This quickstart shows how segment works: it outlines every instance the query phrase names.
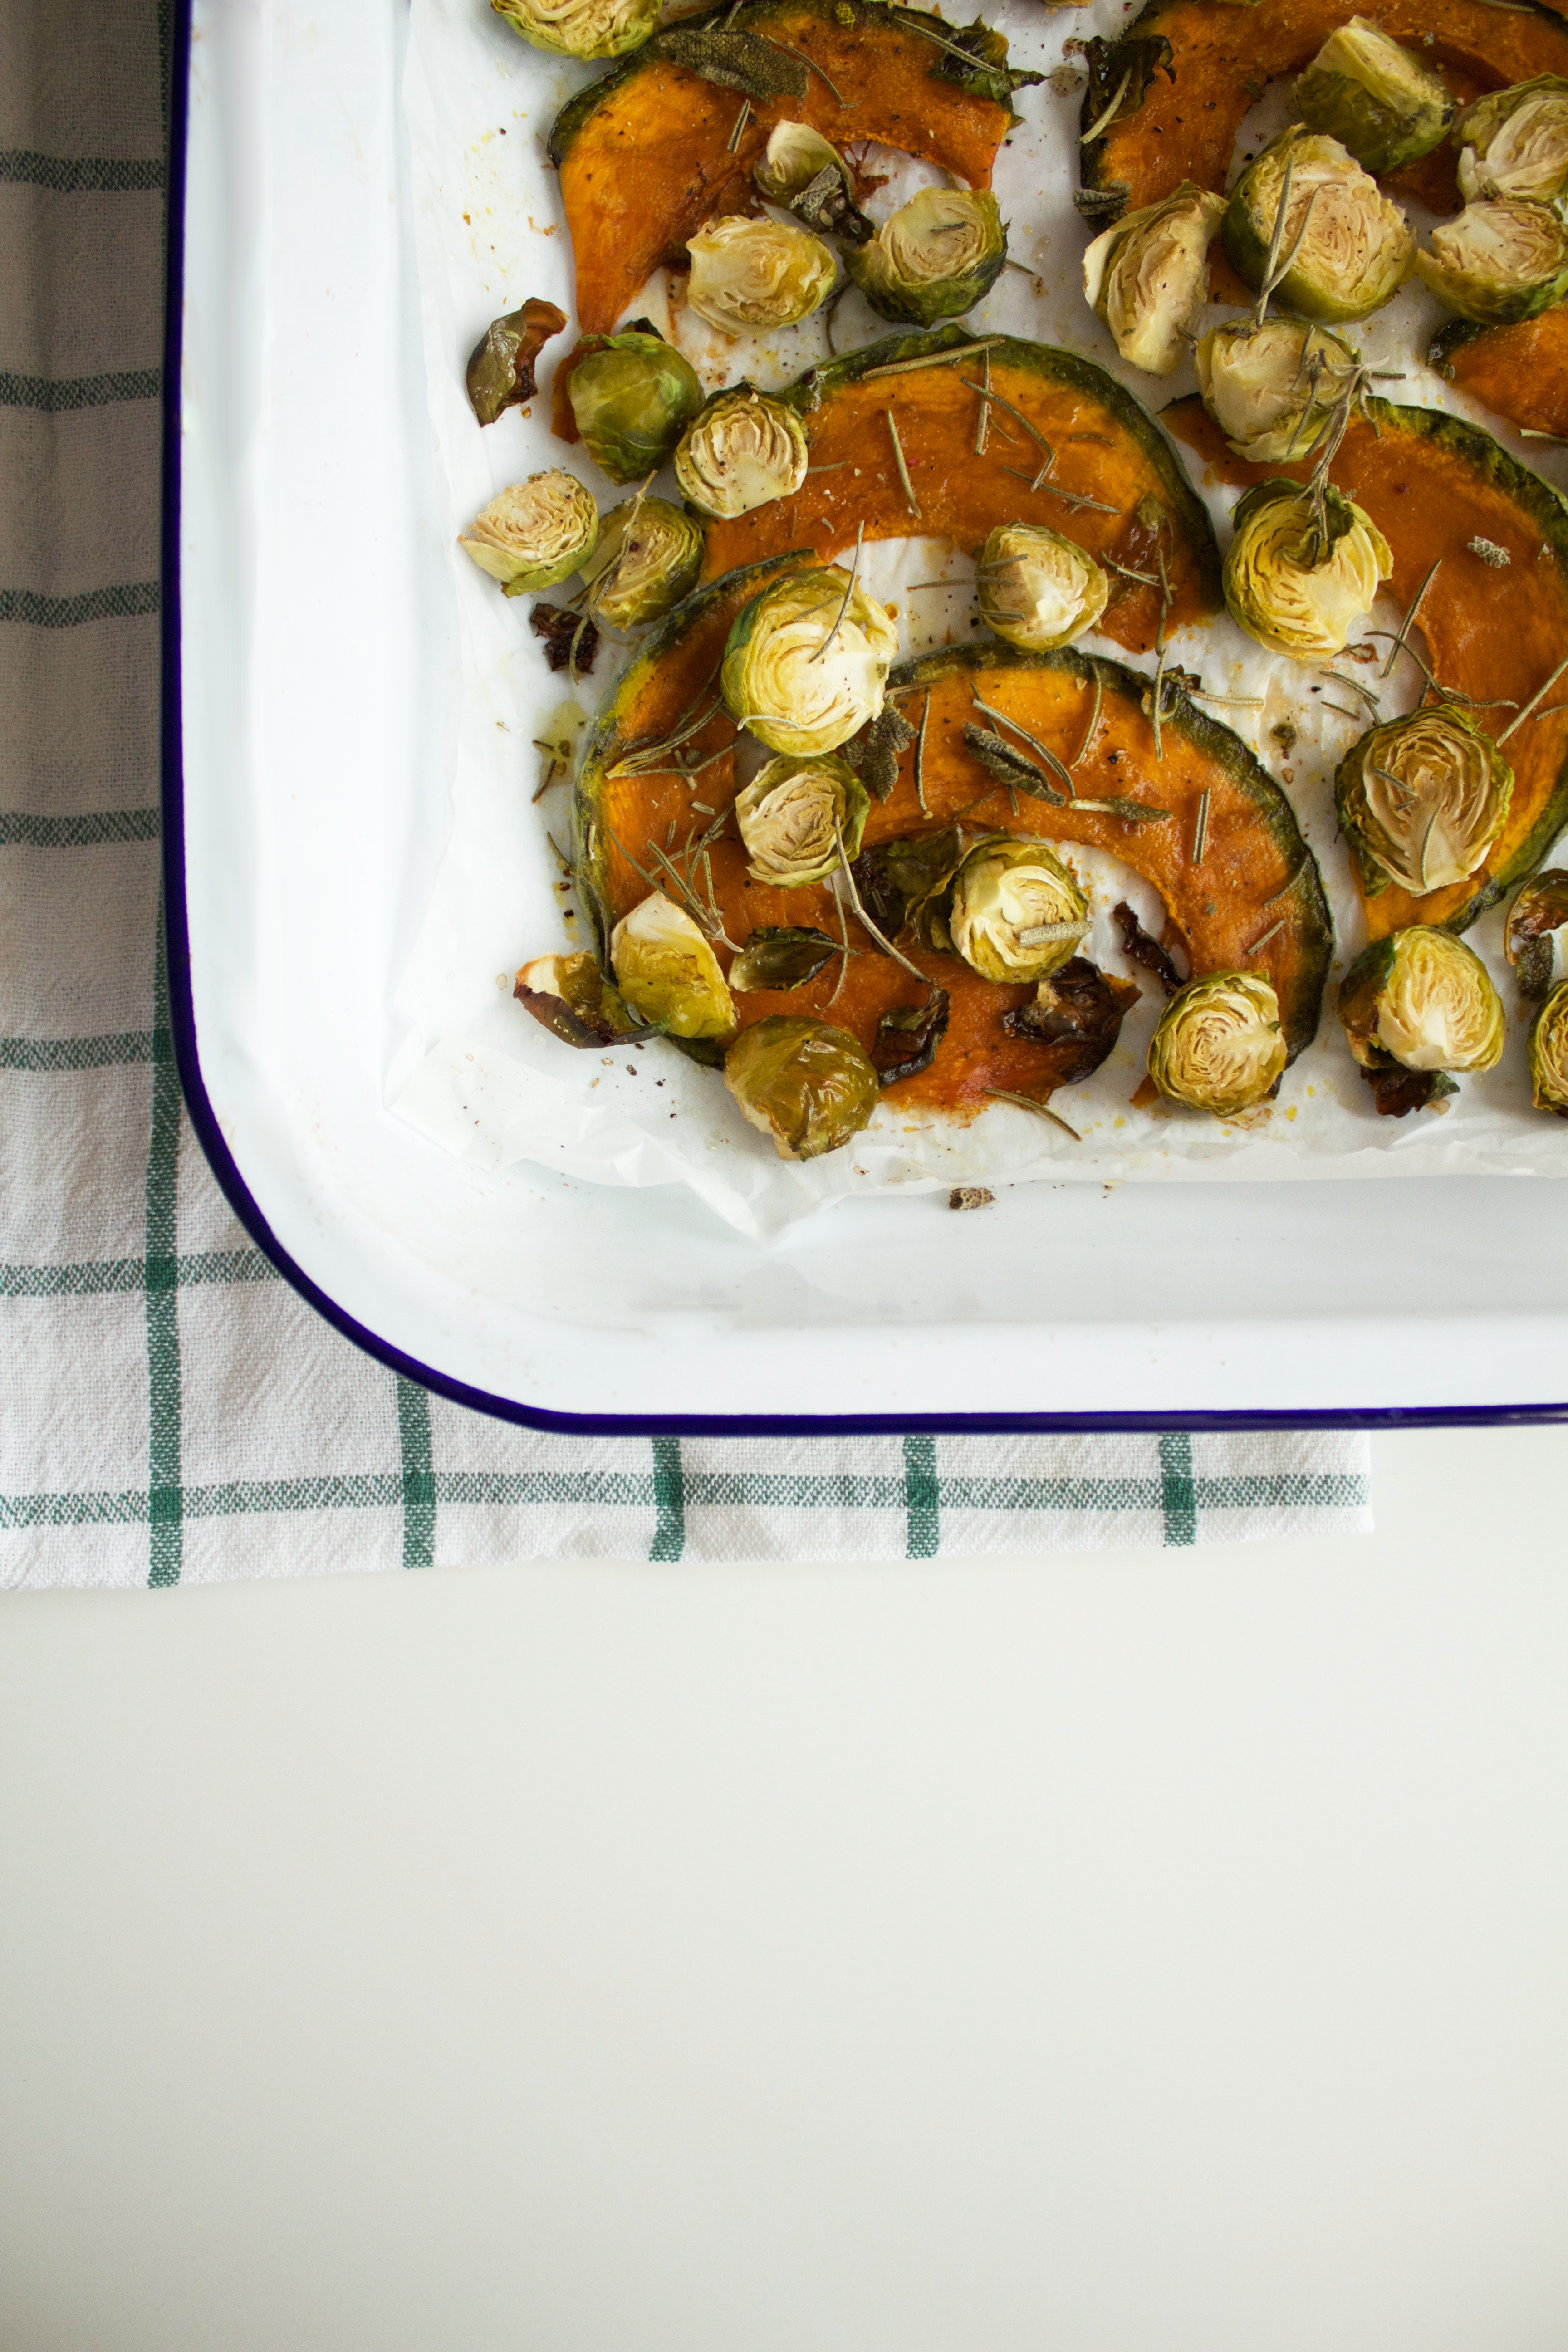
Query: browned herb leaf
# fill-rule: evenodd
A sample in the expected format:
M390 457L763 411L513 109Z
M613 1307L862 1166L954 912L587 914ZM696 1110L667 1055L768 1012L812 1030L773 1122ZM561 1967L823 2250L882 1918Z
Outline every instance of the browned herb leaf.
M651 37L643 54L663 57L717 86L735 89L753 100L787 99L797 101L805 98L808 79L806 64L761 36L746 31L671 26Z
M1075 956L1040 984L1035 1002L1003 1015L1003 1027L1013 1036L1033 1040L1049 1049L1048 1084L1053 1087L1078 1084L1094 1073L1114 1048L1125 1013L1139 999L1136 985L1108 976L1089 960Z
M547 663L552 671L573 668L577 676L591 673L600 640L595 623L564 608L541 602L531 608L530 618L533 633L543 640ZM572 649L576 646L575 659Z
M915 730L889 700L860 736L845 748L842 757L858 771L867 790L877 802L886 802L896 783L900 753L914 738Z
M948 1027L950 1005L947 991L933 987L925 1003L895 1008L882 1016L870 1053L883 1087L928 1068Z
M1125 902L1119 902L1112 912L1121 935L1122 950L1130 959L1158 978L1167 996L1173 995L1184 983L1172 959L1164 948L1145 930L1134 910Z
M507 408L531 400L536 393L535 363L544 343L565 328L566 316L553 302L531 297L519 310L494 319L476 346L467 365L466 381L469 401L481 425L492 425Z
M1373 1089L1377 1115L1400 1118L1458 1091L1454 1080L1442 1072L1414 1071L1393 1063L1385 1067L1361 1070L1362 1077Z
M839 943L815 928L761 927L753 930L729 970L728 980L732 991L790 990L813 979L839 950Z

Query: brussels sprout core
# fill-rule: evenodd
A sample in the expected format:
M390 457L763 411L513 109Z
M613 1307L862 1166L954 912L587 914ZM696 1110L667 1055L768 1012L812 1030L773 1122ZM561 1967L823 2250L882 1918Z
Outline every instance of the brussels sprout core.
M701 528L669 501L647 498L622 503L603 518L598 543L591 560L582 568L591 582L587 610L595 623L615 629L628 629L648 624L671 610L696 583L705 543Z
M776 582L744 606L731 628L721 671L721 693L734 719L773 751L807 757L836 750L881 710L888 671L897 648L897 633L885 610L837 566L795 573Z
M871 242L844 250L846 271L875 311L889 320L923 326L966 312L992 288L1006 258L1006 232L995 198L987 192L930 188L920 191L881 225Z
M1568 1118L1568 980L1558 984L1542 1005L1532 1024L1528 1039L1528 1059L1534 1107Z
M1047 650L1063 646L1095 625L1108 604L1110 578L1092 557L1072 541L1047 526L1005 523L992 530L985 542L977 576L977 595L981 616L1000 638L1025 650Z
M998 982L1039 982L1076 956L1089 919L1088 901L1072 872L1046 844L999 835L980 842L966 855L954 877L945 922L954 950L984 979ZM1067 935L1039 939L1041 930Z
M818 307L832 289L837 273L833 254L821 239L799 226L738 215L721 218L689 239L690 273L687 297L691 309L710 324L731 334L749 334L795 324Z
M877 1069L857 1039L843 1030L805 1016L773 1015L742 1030L725 1055L724 1080L745 1118L773 1139L781 1158L805 1160L840 1147L866 1126L880 1096Z
M805 429L793 409L778 400L744 387L719 394L687 430L674 457L677 478L686 498L708 514L730 520L800 488L807 471L808 449Z
M823 882L839 867L839 837L847 858L858 855L870 801L857 774L841 760L830 754L805 760L783 756L771 761L735 797L735 815L749 857L748 871L752 879L777 887L793 887Z
M1371 610L1382 582L1392 575L1393 557L1385 540L1363 510L1332 488L1325 494L1328 531L1321 530L1311 491L1272 479L1251 489L1235 509L1236 532L1224 566L1225 602L1238 625L1266 648L1300 659L1324 657L1343 649L1352 626Z
M1460 316L1480 323L1513 323L1534 316L1568 295L1568 229L1555 206L1500 199L1473 202L1456 216L1433 227L1430 251L1417 253L1415 265L1424 283L1445 306Z
M1247 285L1261 287L1289 163L1292 170L1279 254L1295 254L1275 290L1281 303L1310 319L1348 320L1363 318L1390 299L1411 271L1415 243L1399 208L1383 197L1374 182L1336 140L1291 129L1267 147L1240 177L1226 211L1224 233L1226 256Z
M661 0L490 0L493 11L531 45L556 54L584 59L618 57L643 43L656 28Z
M1500 1059L1506 1037L1506 1018L1500 999L1483 964L1465 941L1442 929L1418 925L1400 929L1368 948L1351 968L1341 986L1338 1010L1353 1055L1363 1067L1376 1069L1384 1056L1412 1071L1484 1073Z
M1208 247L1225 215L1225 200L1185 182L1159 204L1130 213L1091 242L1083 257L1085 299L1110 328L1121 356L1131 364L1156 375L1174 373L1186 355L1185 332L1208 295Z
M700 378L684 356L655 334L633 331L597 340L574 367L566 386L577 430L594 460L618 484L642 480L668 458L688 422L700 410L704 396Z
M1568 80L1548 74L1474 100L1459 117L1453 134L1461 150L1457 169L1459 190L1468 204L1487 197L1550 203L1568 192Z
M727 1038L737 1027L733 1002L711 946L689 916L657 890L633 908L613 929L610 945L612 963L622 995L653 1025L679 1038Z
M578 569L595 548L600 522L594 497L578 478L561 469L550 469L501 491L480 513L458 542L480 568L500 583L509 595L530 593L553 584Z
M1363 18L1354 17L1332 33L1296 86L1295 98L1300 115L1311 131L1333 136L1369 173L1384 174L1414 162L1438 145L1456 112L1456 102L1443 82L1415 56Z
M1257 329L1248 320L1222 325L1207 331L1196 345L1194 362L1201 397L1235 451L1255 462L1282 462L1306 455L1357 365L1357 355L1346 342L1318 325L1272 318Z
M1255 972L1227 971L1194 978L1173 997L1163 1010L1148 1050L1146 1068L1161 1096L1222 1117L1235 1115L1260 1102L1271 1090L1287 1065L1288 1046L1280 1027L1278 998L1272 984Z
M1508 761L1470 714L1451 704L1437 704L1369 730L1348 752L1335 777L1339 822L1361 869L1363 887L1372 896L1392 881L1414 896L1458 883L1477 871L1503 826L1511 795L1512 772Z

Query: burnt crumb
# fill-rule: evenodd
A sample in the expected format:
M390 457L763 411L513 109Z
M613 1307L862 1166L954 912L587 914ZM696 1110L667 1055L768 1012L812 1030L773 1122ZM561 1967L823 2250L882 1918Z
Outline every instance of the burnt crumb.
M1158 979L1167 996L1173 995L1184 982L1168 951L1145 930L1134 910L1123 900L1113 908L1113 917L1121 932L1122 950L1130 959Z
M1282 752L1288 754L1292 751L1299 738L1299 731L1293 721L1288 719L1279 721L1270 730L1271 737L1279 746Z
M574 675L591 674L599 644L598 631L591 620L544 602L532 606L530 616L531 631L543 641L546 659L551 670L558 672L571 667Z
M994 1204L995 1196L988 1188L978 1186L958 1186L951 1190L947 1204L950 1211L969 1211Z

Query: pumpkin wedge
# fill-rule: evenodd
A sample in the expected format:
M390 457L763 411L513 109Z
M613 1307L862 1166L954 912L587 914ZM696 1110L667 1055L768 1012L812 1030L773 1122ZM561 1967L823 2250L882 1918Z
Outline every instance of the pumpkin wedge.
M1159 425L1101 366L1074 352L1012 337L973 339L953 327L934 334L891 337L807 373L773 397L791 404L807 425L810 469L797 494L709 525L704 568L710 578L793 546L814 545L825 560L853 545L858 525L869 540L934 534L976 554L994 525L1017 521L1047 523L1092 553L1152 577L1163 557L1172 594L1171 626L1212 616L1219 608L1219 562L1211 522ZM1153 646L1162 606L1159 591L1112 572L1112 597L1099 627L1133 652ZM975 452L982 406L989 407L984 453ZM1053 457L1047 479L1033 488L1043 464L1042 440ZM991 391L1006 407L981 399L988 362Z
M1116 39L1087 44L1090 78L1082 104L1081 132L1097 131L1081 145L1079 209L1099 226L1155 200L1186 179L1205 189L1223 191L1239 125L1268 79L1302 71L1330 35L1361 11L1353 0L1261 0L1250 6L1221 5L1215 0L1152 0ZM1386 0L1374 17L1380 31L1412 47L1425 64L1436 68L1459 101L1544 73L1568 75L1568 26L1561 15L1521 0ZM1457 210L1452 147L1446 144L1388 181L1440 211Z
M1489 327L1461 320L1451 320L1436 335L1428 353L1429 363L1448 381L1515 425L1559 437L1568 437L1568 305L1551 310L1533 319L1506 327Z
M1506 744L1515 780L1507 821L1480 869L1466 882L1417 896L1392 884L1363 903L1372 939L1415 922L1463 930L1538 865L1568 823L1568 711L1552 708L1568 695L1548 694L1541 714L1510 730L1568 654L1568 509L1549 487L1481 430L1453 415L1373 400L1348 432L1333 462L1333 480L1377 523L1394 553L1390 593L1408 609L1435 562L1437 565L1420 603L1417 628L1427 666L1443 686L1475 699L1482 726ZM1272 474L1305 479L1309 466L1255 466L1235 455L1195 396L1173 404L1163 413L1172 430L1205 457L1223 480L1243 487Z
M736 12L722 5L681 18L569 101L549 134L574 256L579 330L584 335L609 331L657 268L680 258L689 237L712 217L759 210L751 175L778 120L807 121L840 149L852 141L874 141L917 155L976 188L988 188L995 152L1015 118L1006 102L1005 42L981 30L972 64L953 53L967 31L921 10L887 6L881 0L754 0ZM752 96L738 139L745 84L718 85L679 59L698 35L748 35L770 47L775 71L795 72L800 95Z
M1032 656L995 645L944 649L896 668L889 690L925 735L918 796L912 744L905 748L890 796L871 809L862 848L952 825L1107 848L1156 887L1195 970L1248 967L1274 982L1292 1058L1313 1038L1332 946L1331 924L1316 865L1284 795L1238 738L1169 686L1157 758L1145 675L1068 650ZM678 897L660 854L710 898L728 940L742 948L757 930L792 927L840 937L838 903L824 886L783 889L752 881L732 821L731 728L721 710L681 747L706 763L693 784L656 747L704 712L731 615L798 554L748 569L697 592L656 631L585 742L575 799L577 877L600 944L655 878ZM1033 1001L1034 986L992 984L954 956L910 945L909 960L949 995L948 1026L929 1066L889 1086L889 1099L966 1118L984 1108L991 1090L1039 1095L1060 1066L1049 1044L1005 1031L1003 1017ZM736 992L742 1026L776 1013L821 1018L852 1033L870 1052L884 1014L925 1002L921 983L879 952L853 919L847 934L858 951L794 989ZM1017 785L1017 805L965 740L965 730L996 725L974 708L976 697L1016 720L1068 762L1083 800L1135 801L1159 814L1145 822L1053 800Z

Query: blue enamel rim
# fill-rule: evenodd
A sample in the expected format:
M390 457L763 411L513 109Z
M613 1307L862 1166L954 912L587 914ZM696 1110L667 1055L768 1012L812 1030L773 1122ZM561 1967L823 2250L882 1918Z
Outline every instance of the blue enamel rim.
M182 0L175 13L168 163L162 530L162 820L164 904L173 1044L177 1070L192 1123L215 1175L241 1224L283 1279L331 1325L390 1370L457 1403L526 1427L574 1434L770 1436L788 1434L1078 1433L1344 1428L1369 1429L1539 1423L1568 1419L1568 1403L1279 1412L1064 1412L721 1416L696 1414L590 1415L556 1412L491 1394L418 1362L345 1312L282 1247L263 1216L221 1132L208 1098L197 1053L185 895L180 579L180 425L186 151L188 131L191 0Z

